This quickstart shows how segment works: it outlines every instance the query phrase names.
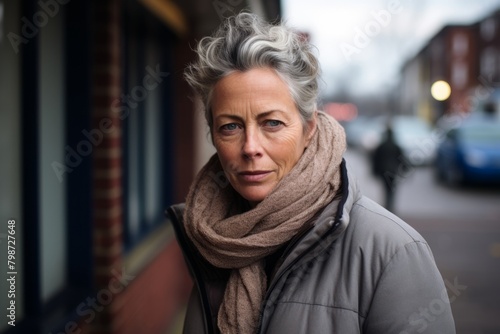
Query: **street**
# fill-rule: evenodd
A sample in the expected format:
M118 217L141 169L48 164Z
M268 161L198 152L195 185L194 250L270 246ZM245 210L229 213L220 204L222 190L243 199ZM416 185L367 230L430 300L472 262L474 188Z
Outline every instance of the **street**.
M432 250L439 269L447 285L458 333L469 334L500 334L500 188L448 187L437 183L434 178L432 166L413 168L401 179L396 192L395 213L416 229L428 242ZM348 150L345 155L348 166L356 174L360 188L364 194L379 203L383 203L382 186L370 174L368 159L358 151Z

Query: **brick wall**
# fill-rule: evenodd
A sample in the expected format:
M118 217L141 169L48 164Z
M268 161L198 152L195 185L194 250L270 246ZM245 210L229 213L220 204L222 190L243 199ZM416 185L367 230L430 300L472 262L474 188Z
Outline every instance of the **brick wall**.
M113 113L113 108L122 93L121 82L121 0L95 0L92 4L92 36L93 40L92 61L92 127L102 135L102 141L93 151L92 201L93 221L93 248L95 295L90 297L96 300L92 311L80 324L84 333L101 334L110 334L143 333L150 334L163 333L171 323L180 305L187 300L192 284L184 264L181 252L174 240L138 274L133 276L123 270L123 251L122 154L122 125L118 113ZM189 171L190 160L179 158L177 164L182 163L181 170L185 180L177 185L179 193L185 192L192 175ZM187 116L177 120L187 128L191 126L191 119ZM187 135L193 134L190 130Z
M103 308L96 312L94 320L90 322L92 333L118 333L115 318L121 312L124 305L116 301L120 300L109 293L110 284L117 276L121 275L123 243L122 232L123 228L121 166L121 124L117 114L112 111L113 102L119 98L121 90L120 63L121 56L120 29L120 0L99 0L92 3L92 15L93 19L92 34L92 128L98 130L103 137L102 142L96 146L93 152L93 166L92 187L94 276L95 286L97 290L97 300Z

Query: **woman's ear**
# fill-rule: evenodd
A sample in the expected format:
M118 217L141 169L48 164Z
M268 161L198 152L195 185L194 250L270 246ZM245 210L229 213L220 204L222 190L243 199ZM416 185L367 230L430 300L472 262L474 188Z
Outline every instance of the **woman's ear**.
M317 129L317 111L315 111L312 118L308 121L307 120L306 133L306 147L308 146L314 135Z

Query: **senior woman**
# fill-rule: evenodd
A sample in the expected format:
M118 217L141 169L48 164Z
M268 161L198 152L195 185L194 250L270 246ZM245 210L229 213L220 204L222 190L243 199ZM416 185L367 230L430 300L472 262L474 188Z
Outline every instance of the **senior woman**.
M196 176L185 203L171 207L168 212L195 283L186 314L184 333L309 333L454 333L455 329L446 289L427 243L415 230L398 218L361 194L343 159L346 144L344 130L334 119L317 110L319 64L307 41L284 24L271 25L246 12L227 20L213 36L203 38L197 45L198 60L186 69L185 76L202 100L216 153Z

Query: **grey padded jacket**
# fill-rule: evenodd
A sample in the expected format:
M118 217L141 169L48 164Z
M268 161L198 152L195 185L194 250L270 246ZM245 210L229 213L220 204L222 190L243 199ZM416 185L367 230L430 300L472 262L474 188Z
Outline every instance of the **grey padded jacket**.
M280 334L353 333L381 334L434 333L450 334L456 332L446 286L436 266L431 250L422 236L406 223L371 200L362 196L352 175L348 174L344 161L342 167L342 197L334 201L319 213L310 229L289 243L278 259L269 278L268 290L261 311L258 333ZM186 236L182 222L183 204L170 207L167 214L173 223L179 244L182 249L195 284L187 309L184 328L184 334L219 333L216 323L217 310L221 302L229 272L212 266L202 258ZM450 291L458 289L448 284Z

